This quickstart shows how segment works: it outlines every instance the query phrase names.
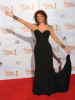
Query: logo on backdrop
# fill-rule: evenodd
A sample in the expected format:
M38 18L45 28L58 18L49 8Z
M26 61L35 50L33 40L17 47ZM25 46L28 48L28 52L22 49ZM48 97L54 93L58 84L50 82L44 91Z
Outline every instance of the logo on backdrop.
M65 35L63 38L62 36L62 40L67 40L67 37Z
M11 11L10 10L7 6L1 5L0 6L0 10L4 12L5 12L5 10Z
M20 65L24 63L21 61L16 61L16 65Z
M55 52L59 53L59 46L55 47L52 47L53 52Z
M66 29L75 29L75 25L66 23L66 25L65 23Z
M56 11L56 3L52 4L47 3L43 3L44 8L47 9L55 9Z
M19 44L20 42L20 40L15 40L15 44Z
M72 66L72 71L75 71L75 65L73 68Z
M3 34L9 33L13 33L14 34L15 33L15 29L11 27L12 28L6 28L2 27L1 30Z
M30 32L32 31L28 28L24 26L23 28L22 26L23 31L26 32Z
M21 4L21 7L23 11L26 10L34 10L34 5L29 6L31 5L29 5Z
M34 50L32 49L27 49L26 47L24 48L25 54L29 54L34 52Z
M16 72L5 70L6 77L7 76L14 76L18 77L18 71L16 69Z
M15 51L9 50L4 49L4 51L3 49L4 55L16 55L16 49L13 50Z
M73 7L75 7L75 4L74 3L65 1L64 4L66 8Z
M33 70L25 69L26 74L29 75L34 74L35 71Z

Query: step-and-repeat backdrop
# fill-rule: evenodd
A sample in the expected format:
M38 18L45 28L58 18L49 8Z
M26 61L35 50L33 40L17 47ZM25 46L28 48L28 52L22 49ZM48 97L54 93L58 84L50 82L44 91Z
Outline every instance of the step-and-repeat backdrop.
M36 39L33 32L31 30L21 23L10 17L4 14L5 10L11 11L11 7L13 6L13 11L15 16L22 18L22 19L31 23L35 23L34 17L34 13L38 10L42 9L43 10L47 13L48 17L48 24L53 26L54 30L55 33L58 37L65 45L68 44L71 46L71 52L70 56L72 64L72 74L75 74L75 12L74 14L75 8L75 0L0 0L0 80L11 79L23 78L34 77L35 67L34 51L34 47L36 42ZM56 72L57 72L61 69L62 70L66 61L66 57L67 55L65 51L53 40L51 36L49 37L49 41L52 46L53 51L56 56L59 59L55 59L53 56L53 65ZM60 65L59 61L63 63Z

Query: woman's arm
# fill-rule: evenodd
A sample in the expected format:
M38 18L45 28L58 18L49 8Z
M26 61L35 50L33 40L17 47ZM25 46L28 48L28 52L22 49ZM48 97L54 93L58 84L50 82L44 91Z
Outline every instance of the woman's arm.
M65 46L59 39L55 34L52 26L49 26L49 28L52 38L64 49L67 54L71 54L70 53L71 46L67 45Z
M20 18L14 15L15 16L11 17L25 25L27 27L34 31L37 27L36 25L23 20L23 19Z
M11 6L11 12L7 11L5 11L5 13L6 15L11 17L25 25L27 27L34 31L37 27L36 25L25 21L22 19L18 17L13 14L13 6Z
M64 50L65 46L59 39L55 34L53 28L54 27L49 26L49 29L52 37Z
M62 64L60 58L57 57L54 53L53 51L53 56L57 61L58 63Z

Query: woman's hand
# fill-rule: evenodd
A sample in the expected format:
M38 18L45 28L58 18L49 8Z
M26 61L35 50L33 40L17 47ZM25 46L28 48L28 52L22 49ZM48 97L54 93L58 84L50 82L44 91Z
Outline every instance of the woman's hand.
M5 14L6 15L12 17L14 16L13 11L13 6L11 6L11 12L7 11L6 9Z
M70 54L71 46L67 45L66 45L64 49L67 54Z
M62 63L60 59L61 58L58 58L56 59L59 64L61 65Z

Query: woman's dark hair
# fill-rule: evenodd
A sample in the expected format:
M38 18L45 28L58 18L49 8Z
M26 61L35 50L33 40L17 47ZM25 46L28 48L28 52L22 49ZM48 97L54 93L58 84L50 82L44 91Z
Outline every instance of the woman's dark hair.
M39 10L35 12L34 17L35 21L37 24L38 26L39 24L39 22L37 20L37 14L40 14L44 16L45 20L45 22L43 23L47 24L47 16L46 12L42 10Z

